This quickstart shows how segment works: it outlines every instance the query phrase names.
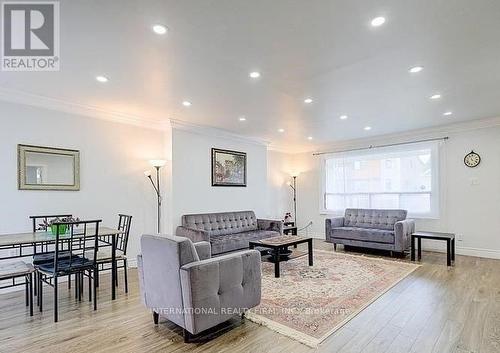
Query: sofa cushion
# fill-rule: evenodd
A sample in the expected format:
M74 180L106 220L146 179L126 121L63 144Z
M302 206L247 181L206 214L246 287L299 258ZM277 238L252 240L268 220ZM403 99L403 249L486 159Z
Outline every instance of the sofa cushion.
M394 243L394 231L383 230L379 229L371 229L356 227L336 227L332 229L330 237L333 238L349 239L369 242L386 243L390 244Z
M394 226L396 222L406 219L407 214L407 210L394 210L372 209L346 209L345 213L344 226L349 227L368 228L389 230L394 231Z
M257 230L258 229L257 220L254 211L240 211L238 212L210 213L204 214L194 214L182 216L182 225L188 228L207 231L210 236L226 235L231 234Z
M254 231L250 231L232 234L224 235L215 235L210 237L210 242L212 246L212 254L217 254L237 250L244 249L249 247L249 241L262 239L280 236L280 233L278 232L263 230L256 230Z

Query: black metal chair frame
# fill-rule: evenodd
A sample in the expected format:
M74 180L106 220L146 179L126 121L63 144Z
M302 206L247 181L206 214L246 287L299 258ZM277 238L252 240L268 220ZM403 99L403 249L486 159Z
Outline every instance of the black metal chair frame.
M96 272L97 267L96 262L99 245L99 225L103 220L88 220L90 221L66 222L57 223L57 225L65 225L69 227L69 234L64 239L59 232L59 227L57 227L54 246L54 257L53 268L51 271L43 270L44 264L36 265L35 267L37 274L38 285L39 290L37 298L37 302L40 312L43 310L43 283L44 283L54 288L54 322L58 322L58 281L59 277L75 275L75 296L81 301L83 290L83 279L84 275L88 275L89 279L89 301L93 300L94 310L97 310L97 284L95 280L92 292L91 279ZM64 249L65 244L71 254L69 259L62 259L58 256L60 251ZM94 225L93 233L88 233L87 225ZM61 267L61 262L65 263L65 267ZM92 251L91 256L87 257L90 251ZM82 230L78 229L82 225Z
M127 251L128 241L132 216L129 215L119 214L118 230L125 232L116 236L116 250L121 251L125 256ZM116 260L115 284L113 285L118 286L118 269L124 269L124 279L125 293L128 293L128 264L127 259L126 257ZM97 263L97 285L99 285L99 273L103 271L112 270L112 268L108 266L111 262L111 258L108 261ZM107 239L100 240L105 244L110 245L112 240L108 237ZM123 262L120 266L119 262Z
M46 222L58 218L68 218L72 217L72 214L60 214L58 215L50 215L30 216L29 218L32 223L32 229L33 233L44 231L48 231L48 229L44 230L39 230L39 221L42 220ZM40 245L40 252L37 251L36 245L33 245L33 258L34 260L36 255L49 253L53 252L49 250L49 242L44 244ZM35 271L34 291L34 295L37 296L38 290L38 286L37 288L38 281L36 277L37 273ZM68 276L68 288L71 288L71 276Z

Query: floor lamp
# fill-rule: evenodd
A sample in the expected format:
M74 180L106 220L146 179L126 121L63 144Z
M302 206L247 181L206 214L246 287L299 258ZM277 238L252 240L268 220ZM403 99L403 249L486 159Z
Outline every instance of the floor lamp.
M162 201L160 185L160 169L166 164L166 160L149 160L150 164L156 169L156 184L153 180L151 171L144 171L145 176L149 179L156 193L157 197L157 232L159 235L161 228L161 207Z

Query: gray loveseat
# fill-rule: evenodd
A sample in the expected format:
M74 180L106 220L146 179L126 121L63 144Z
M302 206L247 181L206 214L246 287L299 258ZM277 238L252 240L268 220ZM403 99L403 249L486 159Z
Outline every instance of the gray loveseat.
M415 230L415 222L406 218L407 214L406 210L359 209L358 209L346 209L344 217L338 217L326 219L325 224L326 240L334 244L334 248L338 244L369 248L387 250L394 252L402 253L410 247L411 235Z
M236 212L213 213L201 214L192 214L182 216L182 225L177 228L175 235L190 238L193 242L206 241L211 244L212 254L219 254L237 250L245 249L249 247L249 241L279 236L283 234L283 223L279 220L257 219L253 211L240 211Z
M143 235L141 239L141 254L137 258L140 291L143 303L153 311L154 322L158 325L159 317L163 317L183 328L185 341L189 340L191 336L199 334L239 314L244 314L245 310L257 306L261 299L261 254L255 250L247 250L211 258L210 244L206 242L193 243L184 237Z

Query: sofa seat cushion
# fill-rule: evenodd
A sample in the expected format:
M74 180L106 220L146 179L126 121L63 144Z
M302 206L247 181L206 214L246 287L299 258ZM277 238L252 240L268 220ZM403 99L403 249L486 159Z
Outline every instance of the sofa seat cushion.
M390 244L394 243L394 231L385 230L381 229L371 229L355 227L336 227L332 229L331 238L337 238L355 240L370 242L384 243L388 243Z
M216 254L248 248L249 246L249 241L257 240L279 236L279 232L263 230L255 230L253 231L248 231L239 233L223 235L212 235L210 238L210 242L212 246L212 254Z

